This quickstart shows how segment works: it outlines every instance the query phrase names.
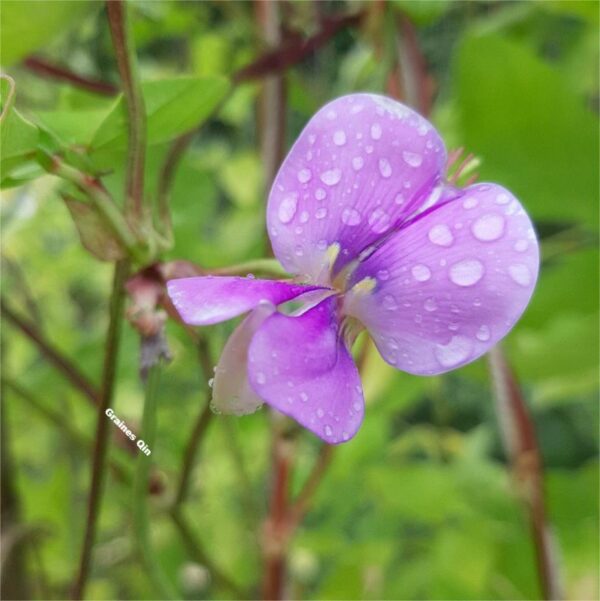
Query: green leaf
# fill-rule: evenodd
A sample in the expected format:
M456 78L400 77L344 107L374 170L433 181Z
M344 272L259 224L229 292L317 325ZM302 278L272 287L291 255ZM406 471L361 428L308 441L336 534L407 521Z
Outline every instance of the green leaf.
M534 217L547 219L582 220L595 227L597 223L596 210L598 203L597 168L598 164L598 120L585 107L585 102L565 86L559 72L539 59L526 47L497 35L479 36L470 35L465 39L460 49L455 69L458 96L456 106L459 113L465 143L468 149L482 158L481 179L500 182L512 190L523 202Z
M10 172L30 162L31 155L35 152L39 136L38 128L23 117L14 106L14 83L3 77L1 81L2 109L0 120L0 170L3 179L10 177Z
M254 206L258 203L263 191L263 182L264 178L263 173L262 164L257 153L251 152L242 152L233 156L229 159L225 161L219 173L221 183L228 195L235 204L240 207L249 207ZM243 178L240 178L240 174L243 174Z
M149 144L157 144L168 141L189 130L200 125L226 96L230 85L227 79L215 75L205 77L182 77L145 82L142 85L146 106ZM127 113L124 100L122 96L117 99L109 113L99 126L91 142L92 152L111 151L126 148L127 142Z
M42 2L22 0L4 0L0 4L0 22L2 22L2 33L0 45L0 51L3 66L14 64L32 52L46 45L64 33L94 7L94 3L82 0L76 2L70 1L46 0Z
M71 197L65 197L65 202L70 212L79 234L83 246L93 255L101 261L114 261L123 258L126 254L120 241L114 234L112 230L105 221L96 211L93 207L86 203Z

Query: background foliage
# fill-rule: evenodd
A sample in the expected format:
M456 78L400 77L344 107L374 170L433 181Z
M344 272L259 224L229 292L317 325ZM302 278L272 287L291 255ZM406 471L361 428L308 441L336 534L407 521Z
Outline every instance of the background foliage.
M323 18L364 11L360 25L343 28L320 49L286 71L286 149L314 111L332 97L355 90L386 91L390 50L401 37L400 19L408 21L425 58L434 99L430 116L451 149L463 145L480 159L480 179L500 182L516 193L535 220L544 250L541 277L529 310L505 342L506 353L518 375L536 427L544 462L548 517L560 550L559 566L567 599L598 599L598 402L598 5L594 2L396 2L280 2L278 7L287 35L312 36ZM510 475L498 431L485 359L444 377L418 378L394 371L371 353L363 373L368 407L365 423L355 441L339 447L289 550L289 585L292 598L354 599L540 599L530 528ZM104 7L97 2L2 1L2 66L16 80L17 110L2 126L2 294L93 381L99 380L112 269L84 250L70 213L58 193L65 185L27 158L43 136L48 146L67 145L84 167L103 172L105 185L118 198L123 186L127 140L126 115L121 101L39 76L22 62L33 53L95 79L119 85ZM267 255L263 213L269 183L259 148L263 124L255 111L262 79L236 86L216 115L210 114L229 88L228 77L266 51L255 6L249 2L135 2L132 17L148 113L147 192L154 198L161 166L171 141L209 117L182 158L170 195L175 245L164 255L215 268ZM24 578L31 598L65 598L77 565L83 534L95 413L12 324L4 322L3 333L3 406L3 467L11 477L19 513L8 542L27 540ZM261 576L260 534L270 489L270 428L267 410L241 419L213 417L194 468L185 514L211 561L252 597ZM168 512L192 425L207 401L196 353L181 327L169 321L167 335L174 360L164 372L159 391L158 436L151 454L162 484L151 496L152 538L162 567L182 598L233 598L237 596L206 563L190 556ZM131 489L108 472L88 599L154 599L157 595L141 568L133 545ZM125 325L119 363L114 411L138 432L144 395L138 376L138 334ZM316 439L303 432L297 442L292 488L299 491L319 450ZM232 326L224 323L206 331L215 357ZM130 475L135 467L132 457L113 444L110 457ZM13 391L15 382L31 394L29 400Z

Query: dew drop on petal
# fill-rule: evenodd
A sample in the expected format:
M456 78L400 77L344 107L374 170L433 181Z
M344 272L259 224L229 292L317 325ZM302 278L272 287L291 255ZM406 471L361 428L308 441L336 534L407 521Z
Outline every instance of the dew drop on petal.
M320 176L321 181L325 184L329 186L333 186L339 183L341 179L341 170L337 168L329 170L322 173Z
M359 224L362 219L360 213L356 209L350 208L345 208L342 213L341 219L344 224L351 226L355 226Z
M266 383L266 377L264 373L260 372L259 371L256 375L256 379L257 383L261 385Z
M359 171L363 167L364 163L364 161L362 157L358 156L352 159L352 166L355 171Z
M500 205L504 205L509 203L511 199L510 198L507 194L503 193L500 193L496 198L496 203Z
M384 281L388 280L390 275L388 270L383 269L377 272L377 278L383 281Z
M318 200L324 200L326 197L326 193L324 189L322 188L317 188L315 191L315 198Z
M300 169L302 170L298 171L297 177L299 182L302 183L306 183L311 180L312 175L311 171L308 169Z
M379 140L381 138L382 132L381 126L377 123L376 123L371 126L370 131L371 138L375 140Z
M286 195L280 205L278 211L278 216L281 223L286 224L290 222L294 217L296 213L297 207L297 195Z
M325 218L327 215L327 209L324 207L320 207L315 213L315 215L316 219L320 220Z
M479 203L479 202L476 198L470 197L472 198L467 198L463 203L463 207L466 209L474 209Z
M501 237L504 231L505 221L503 217L497 214L486 214L477 219L471 226L471 230L473 234L478 240L486 242L494 241Z
M300 257L304 255L304 251L302 247L303 246L296 246L295 251L294 251L296 256Z
M524 239L522 239L517 241L514 245L514 250L518 252L525 252L527 249L529 245L528 241Z
M300 216L300 222L303 223L303 224L308 222L310 217L308 211L302 211L302 212Z
M346 142L346 135L344 131L343 130L339 130L334 133L333 140L335 145L339 146L343 146Z
M368 222L373 232L378 233L382 233L389 229L390 223L390 216L381 209L376 209L370 214Z
M316 412L318 418L323 418L324 416L324 410L322 408L318 408Z
M420 154L408 151L403 151L402 156L404 161L410 166L414 168L421 166L422 162L422 157Z
M433 312L437 309L437 305L434 298L427 298L424 304L424 309L429 312Z
M398 306L395 299L392 295L386 295L383 299L383 307L388 310L395 310L399 307Z
M434 351L436 358L442 367L451 368L465 361L470 356L472 348L472 342L465 336L453 336L448 345L438 345Z
M424 282L430 279L431 275L430 269L426 266L422 264L418 264L413 266L411 270L412 276L413 274L414 279L420 282Z
M302 402L307 402L309 397L308 396L305 392L301 392L300 394L300 398Z
M380 159L378 164L380 173L382 177L387 178L391 177L392 173L392 169L390 164L388 160L384 158Z
M484 268L481 262L475 259L469 259L458 262L451 266L449 271L450 279L455 285L466 287L476 284L482 277L484 272Z
M432 227L428 234L428 237L431 242L439 246L447 247L452 245L454 239L452 233L450 229L447 225L443 224L439 224Z
M531 274L527 266L523 264L514 264L509 267L509 273L512 279L518 284L522 286L528 286L531 282Z
M324 428L324 432L327 437L331 437L333 433L332 428L328 425L327 424Z
M482 325L478 330L476 333L476 338L480 341L485 342L489 340L491 336L489 327L486 325Z
M403 197L402 193L397 193L394 200L395 204L400 205L404 204L405 200L404 195Z

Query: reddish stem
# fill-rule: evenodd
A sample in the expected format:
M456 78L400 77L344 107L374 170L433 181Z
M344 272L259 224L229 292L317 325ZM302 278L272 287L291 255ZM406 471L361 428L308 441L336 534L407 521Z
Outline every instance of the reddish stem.
M531 530L536 553L537 571L544 600L564 599L561 589L554 541L550 538L550 531L546 516L543 485L543 470L541 457L533 423L529 414L524 397L515 375L498 345L489 353L489 359L499 419L507 453L511 462L514 478L529 515Z
M61 81L91 92L107 96L113 96L117 94L119 90L116 86L108 82L83 76L74 72L67 68L52 63L43 58L36 56L30 56L24 60L24 66L33 72L40 76Z

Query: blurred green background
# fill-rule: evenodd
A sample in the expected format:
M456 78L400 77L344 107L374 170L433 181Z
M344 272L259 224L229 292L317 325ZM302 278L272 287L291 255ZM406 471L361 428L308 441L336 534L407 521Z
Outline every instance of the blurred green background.
M324 19L362 11L364 17L285 72L286 150L317 108L337 95L360 90L386 92L391 63L402 59L413 34L426 63L426 82L433 101L430 116L450 149L463 146L479 158L480 179L501 182L519 197L536 222L544 254L541 277L530 307L506 340L505 351L520 380L536 428L544 464L548 516L559 550L558 564L567 599L598 599L598 4L594 2L408 2L389 2L278 2L277 11L285 43L315 35ZM485 359L444 377L418 378L395 371L371 354L364 371L367 415L357 439L339 448L289 549L288 592L292 598L337 599L537 599L541 597L527 516L517 495L502 446ZM11 480L1 499L18 507L17 518L3 534L5 549L25 548L23 580L31 599L65 598L78 563L84 527L95 413L15 327L4 321L2 332L3 386L3 477ZM3 148L2 237L2 295L95 382L99 382L112 268L84 251L70 215L58 193L62 182L25 163L13 169L7 149ZM74 149L86 147L92 167L105 173L104 182L118 196L123 186L126 138L123 120L106 121L115 100L35 73L22 62L32 54L92 78L119 84L104 7L98 2L5 2L1 4L2 66L15 80L19 113ZM178 169L172 193L175 245L166 258L187 259L210 269L267 255L264 220L268 183L259 143L266 125L256 116L263 79L237 86L223 107L199 130ZM157 82L147 87L150 140L146 178L152 195L170 141L205 118L215 88L267 49L256 5L250 2L135 1L133 27L143 79ZM213 562L251 595L260 580L260 525L267 509L271 442L266 410L244 418L214 417L194 468L186 515ZM152 456L164 487L151 498L153 540L163 568L183 599L236 598L205 564L189 556L167 512L193 422L207 401L195 351L179 325L168 323L167 335L174 358L161 379L157 437ZM135 554L131 524L131 489L108 473L88 599L155 599L156 595ZM144 397L138 378L138 335L125 325L114 411L137 431ZM293 487L298 491L319 451L316 439L304 432L297 441ZM207 329L213 355L217 355L233 325L224 324ZM127 471L133 470L133 459L112 444L111 457ZM14 392L15 383L31 393L29 401ZM61 416L57 423L48 418L47 408Z

